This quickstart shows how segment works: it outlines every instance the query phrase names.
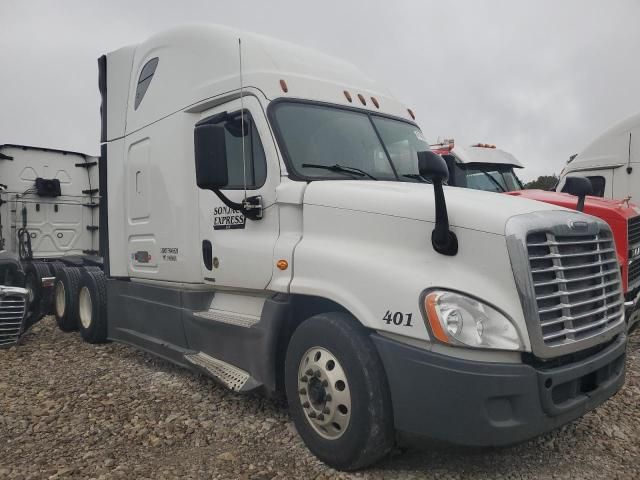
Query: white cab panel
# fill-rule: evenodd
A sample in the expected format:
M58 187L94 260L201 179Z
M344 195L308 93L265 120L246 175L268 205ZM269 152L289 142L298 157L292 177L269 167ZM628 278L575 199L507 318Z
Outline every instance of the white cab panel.
M108 54L107 57L107 109L108 113L107 118L107 140L110 141L123 137L125 133L127 107L129 95L129 85L133 59L136 49L136 45L124 47Z
M291 293L324 296L345 307L367 327L424 340L429 338L420 310L420 295L427 288L438 287L456 290L488 300L509 315L515 321L527 350L529 346L526 328L506 246L504 234L496 234L461 228L454 228L460 247L457 255L452 257L436 253L431 244L432 222L409 219L396 216L362 212L304 204L304 236L294 251L295 275L291 284ZM405 322L399 326L383 321L386 311L404 313ZM412 318L407 326L409 313Z
M109 158L109 186L116 184L115 195L121 194L125 199L124 220L125 232L118 232L120 224L114 223L117 212L109 211L110 234L125 236L126 246L127 275L131 277L190 283L202 282L200 271L201 251L197 236L198 226L198 200L194 168L193 145L193 125L198 117L193 114L179 113L124 137L124 168L115 167L120 179L113 178L112 167L117 160ZM112 199L114 192L109 190L110 205L121 202L118 198ZM114 262L119 262L119 255L110 252Z
M221 287L264 290L271 280L274 262L274 247L279 234L279 211L275 204L276 200L276 188L281 180L278 156L263 109L256 97L248 96L244 98L244 106L250 113L257 129L264 151L267 167L266 181L260 188L247 191L247 196L261 196L264 207L262 220L246 219L240 228L216 228L216 217L235 216L240 214L231 212L227 214L218 212L227 210L224 204L212 191L198 189L200 209L200 233L202 241L210 241L212 245L213 269L208 271L201 259L202 276L206 281ZM198 120L226 111L231 113L241 110L241 101L235 100L201 113ZM223 193L234 202L239 202L244 198L245 192L241 189L222 189Z

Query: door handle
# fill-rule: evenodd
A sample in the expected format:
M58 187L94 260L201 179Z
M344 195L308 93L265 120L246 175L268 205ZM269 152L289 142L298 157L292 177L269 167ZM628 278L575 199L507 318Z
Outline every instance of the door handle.
M206 268L211 271L213 267L213 263L212 246L211 242L208 240L202 240L202 251L203 261Z

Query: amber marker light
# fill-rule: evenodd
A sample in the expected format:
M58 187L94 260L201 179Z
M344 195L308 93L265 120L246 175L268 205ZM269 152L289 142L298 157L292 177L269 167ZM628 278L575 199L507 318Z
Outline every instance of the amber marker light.
M360 101L363 104L361 105L366 105L366 100L362 94L358 94L358 97Z
M352 97L350 93L348 91L344 90L343 92L345 96L345 97L351 104L352 100Z
M282 259L279 259L277 263L277 268L283 271L287 269L288 267L288 263L286 260Z
M439 294L436 292L432 292L425 297L424 304L427 315L427 319L428 321L434 336L443 343L449 343L449 339L440 322L437 310L437 302Z
M284 79L281 79L279 82L282 90L285 94L286 93L288 92L288 88L287 84Z
M376 108L379 108L379 104L378 100L374 97L371 97L371 100L373 104L374 104Z
M412 119L415 120L416 117L414 113L411 109L407 109L408 112Z

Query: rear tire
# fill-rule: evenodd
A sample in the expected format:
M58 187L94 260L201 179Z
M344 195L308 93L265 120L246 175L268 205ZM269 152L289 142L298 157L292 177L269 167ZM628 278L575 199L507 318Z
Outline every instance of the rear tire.
M89 343L103 343L107 341L107 318L106 311L107 307L106 286L106 280L102 271L84 271L81 276L79 284L78 296L79 328L82 338Z
M55 261L48 264L52 276L57 277L60 272L65 268L66 268L65 264L59 261Z
M65 332L70 332L78 329L78 308L77 304L78 298L78 286L80 277L80 273L78 269L74 267L66 267L61 270L56 277L53 290L53 309L57 324L60 329Z
M55 291L54 287L50 287L48 297L44 305L45 315L55 315ZM50 276L57 277L60 272L66 267L63 263L58 261L55 261L47 264L50 271Z
M93 265L89 265L83 267L85 271L90 272L98 272L102 273L103 271L101 267Z
M31 261L25 265L25 286L29 293L28 300L28 316L25 329L29 327L37 322L47 314L47 302L49 298L49 292L42 287L42 278L51 276L50 271L46 263L38 261Z
M383 458L392 448L395 440L391 399L386 377L381 361L367 331L350 315L343 313L326 313L314 316L303 322L294 332L288 347L285 366L285 384L290 413L300 435L307 446L320 460L332 467L341 470L354 470L368 466Z

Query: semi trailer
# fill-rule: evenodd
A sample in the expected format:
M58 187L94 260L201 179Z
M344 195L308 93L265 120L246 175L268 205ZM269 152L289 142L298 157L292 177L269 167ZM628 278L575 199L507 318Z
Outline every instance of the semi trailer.
M578 209L603 220L610 226L614 236L618 261L621 271L628 330L636 328L640 319L640 312L638 305L640 298L640 207L626 200L614 200L600 197L593 184L589 185L581 199L576 198L580 191L574 191L571 186L576 183L563 181L563 191L548 191L537 189L524 189L516 173L516 169L522 169L522 165L514 155L491 144L480 143L465 147L457 146L452 138L440 143L432 145L432 149L446 160L449 171L449 185L488 191L523 197L572 209Z
M101 201L99 231L104 270L82 269L68 297L74 304L81 336L92 344L110 340L130 344L182 366L206 374L236 392L286 396L297 431L311 451L330 466L347 470L362 468L382 458L393 446L399 431L466 445L504 445L522 441L574 420L609 399L624 383L626 342L622 286L611 229L599 219L553 205L444 185L449 174L443 159L431 151L411 111L361 71L346 62L284 42L223 27L204 25L177 28L104 55L98 60L102 126L99 177Z

